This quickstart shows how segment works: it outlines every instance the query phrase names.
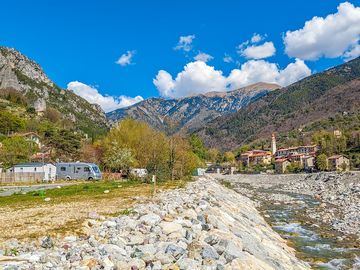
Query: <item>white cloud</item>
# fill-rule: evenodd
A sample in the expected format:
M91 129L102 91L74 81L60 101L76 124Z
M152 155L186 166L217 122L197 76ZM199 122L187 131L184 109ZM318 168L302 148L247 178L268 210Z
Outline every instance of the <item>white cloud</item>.
M73 81L68 83L67 89L71 90L76 94L83 98L92 104L96 104L100 105L102 109L106 112L112 111L121 108L129 106L139 102L143 100L142 96L130 97L122 95L118 97L106 96L100 94L98 90L91 86L85 84L78 81Z
M344 57L345 60L348 61L353 59L359 56L360 56L360 44L357 44L353 46L349 51L345 52Z
M169 73L161 69L153 81L155 85L158 89L161 95L165 97L177 98L179 97L188 96L192 94L203 93L211 91L222 91L226 90L226 78L223 76L221 71L216 71L213 66L209 66L204 62L198 61L188 63L185 67L183 71L177 74L175 81Z
M199 52L194 58L194 60L199 61L207 62L213 59L214 58L210 55L202 52Z
M124 66L132 64L132 60L134 55L135 55L136 51L132 50L134 51L128 51L120 56L120 57L116 62L116 64L118 64L122 66Z
M232 63L234 61L232 57L230 55L226 54L225 54L223 58L223 61L226 63Z
M246 62L238 69L233 69L227 77L223 75L223 72L214 68L201 61L189 62L184 68L184 70L177 74L175 79L166 71L160 70L153 82L162 96L167 97L175 98L213 91L226 91L236 89L248 85L259 82L277 83L283 86L286 86L311 74L311 71L302 60L296 59L295 63L290 63L285 69L281 70L276 64L268 62L264 60L251 60Z
M274 55L276 51L273 42L266 42L261 45L254 45L248 46L239 50L239 53L243 56L249 59L260 59L270 57Z
M189 35L187 36L180 36L179 41L175 48L173 49L178 50L184 50L185 52L189 52L192 48L192 43L195 38L195 35Z
M290 84L308 76L311 75L311 71L307 65L305 64L303 60L297 59L296 58L295 63L291 63L283 70L279 71L279 74L276 80L276 82L280 85L285 86L290 85Z
M330 14L324 18L322 17L314 17L310 20L306 22L303 28L295 31L287 31L284 38L285 52L291 57L295 57L306 60L316 60L321 57L336 58L350 53L349 50L358 44L360 37L360 7L356 7L352 4L348 2L343 2L337 8L337 12L333 14Z
M265 38L259 34L254 33L250 41L252 42L250 43L256 43L261 41Z

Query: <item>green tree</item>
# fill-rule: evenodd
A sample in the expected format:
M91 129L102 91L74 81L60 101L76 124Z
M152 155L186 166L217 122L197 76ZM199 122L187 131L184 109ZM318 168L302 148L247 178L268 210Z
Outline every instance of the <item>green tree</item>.
M216 148L212 148L208 150L208 160L212 162L217 162L217 161L219 158L220 153L219 152Z
M134 158L130 149L121 146L115 141L113 142L112 142L110 146L108 146L103 158L104 165L108 168L112 170L119 171L123 169L128 169L135 165L136 163Z
M101 142L105 153L102 162L107 166L118 169L130 166L136 166L147 169L149 173L157 175L159 180L179 179L190 174L192 170L196 167L198 160L197 156L190 150L192 149L187 139L178 136L168 137L163 133L155 130L145 123L129 119L124 119L117 124L107 135ZM131 154L132 160L131 164L124 164L123 158L119 156L118 152L124 149L127 149ZM121 163L117 161L122 160Z
M0 149L0 160L2 164L6 167L10 167L18 163L30 161L30 158L38 149L37 145L33 142L29 141L22 137L14 136L16 137L11 137L7 138L2 141L2 146Z
M206 160L207 158L207 150L203 144L203 143L199 136L195 134L192 134L190 137L189 141L192 148L192 151L202 160Z
M22 118L13 113L5 111L1 111L3 112L0 112L0 133L7 135L13 132L16 132L24 129L26 121Z
M321 154L317 156L316 161L316 165L319 170L323 171L327 170L328 164L327 160L327 156L325 154Z
M79 156L81 147L81 136L73 131L64 129L56 130L58 129L50 129L45 132L45 138L47 145L51 147L51 155L63 161L72 161L76 160Z
M225 162L229 162L231 163L235 162L235 157L234 153L229 151L230 152L225 152L224 155L224 160Z

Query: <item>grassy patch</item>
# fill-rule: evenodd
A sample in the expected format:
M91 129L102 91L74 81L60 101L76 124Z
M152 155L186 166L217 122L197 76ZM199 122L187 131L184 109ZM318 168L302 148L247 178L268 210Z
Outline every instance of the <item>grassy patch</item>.
M120 182L118 181L100 181L98 182L88 182L65 186L47 190L41 190L29 192L25 194L15 194L11 196L4 197L0 197L0 207L23 207L42 204L51 204L63 202L67 202L85 200L92 200L119 197L129 197L133 196L135 197L139 195L138 190L142 190L142 195L151 195L152 191L152 184L135 181ZM158 188L169 189L183 187L186 183L183 181L169 181L165 182L160 182L157 184ZM51 202L45 202L44 198L51 198ZM109 193L104 193L105 189L109 191Z

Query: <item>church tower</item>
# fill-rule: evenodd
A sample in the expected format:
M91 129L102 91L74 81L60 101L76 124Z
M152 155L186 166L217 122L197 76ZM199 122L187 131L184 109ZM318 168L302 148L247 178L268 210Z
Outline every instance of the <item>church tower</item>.
M277 150L276 144L276 140L275 133L272 133L271 144L271 149L272 155L276 155L275 154Z

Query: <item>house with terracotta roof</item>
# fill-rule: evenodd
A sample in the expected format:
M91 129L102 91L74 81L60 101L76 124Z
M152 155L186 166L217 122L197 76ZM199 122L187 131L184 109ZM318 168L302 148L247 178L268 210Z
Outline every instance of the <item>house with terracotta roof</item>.
M278 173L285 173L287 168L291 163L290 162L287 158L280 158L276 160L275 161L275 172Z
M332 171L349 171L350 169L350 160L344 156L342 155L334 155L328 158L328 169Z
M240 161L246 166L250 166L259 164L266 165L270 165L271 163L272 155L270 151L260 150L250 150L252 151L247 151L241 154L240 157Z

